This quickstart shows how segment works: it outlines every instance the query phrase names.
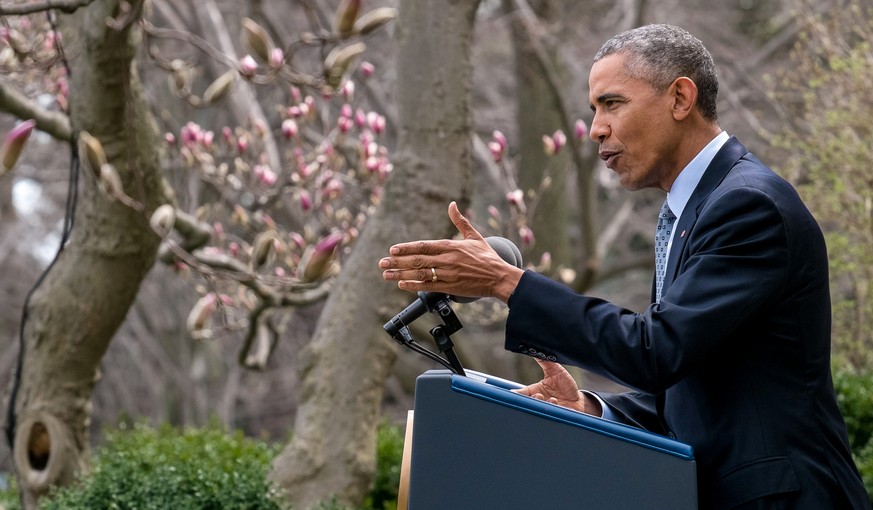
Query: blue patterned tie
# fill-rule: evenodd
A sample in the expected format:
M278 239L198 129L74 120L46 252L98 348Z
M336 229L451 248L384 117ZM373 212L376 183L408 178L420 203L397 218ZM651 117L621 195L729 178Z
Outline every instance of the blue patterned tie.
M676 218L670 209L666 198L659 214L655 239L655 255L656 277L656 302L659 302L661 297L667 260L668 250L668 245L670 238L673 224Z

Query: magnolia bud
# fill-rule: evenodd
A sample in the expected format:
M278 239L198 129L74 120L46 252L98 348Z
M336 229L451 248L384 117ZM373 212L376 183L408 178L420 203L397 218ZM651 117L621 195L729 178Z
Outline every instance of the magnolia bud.
M579 119L575 123L574 127L575 135L578 140L582 140L587 136L588 130L587 126L584 120Z
M269 230L258 234L252 246L251 259L252 269L257 270L266 265L273 252L276 235L274 231Z
M173 71L170 77L171 81L171 85L175 92L186 92L190 91L193 78L193 72L191 68L181 63L182 62L178 60L173 62Z
M545 154L549 156L554 155L556 151L556 147L555 140L551 136L547 135L543 135L542 138L544 150Z
M16 125L7 135L2 148L2 163L3 167L0 175L12 169L18 160L22 152L25 145L36 125L36 120L30 119Z
M192 336L196 338L207 338L210 336L209 332L203 331L206 325L208 320L216 309L217 298L214 293L208 293L197 301L189 313L186 323L187 329Z
M107 162L105 152L99 140L91 135L86 131L81 131L79 135L79 152L85 154L85 160L93 173L98 177L102 168Z
M353 60L359 56L366 49L366 45L362 42L358 42L347 46L334 48L326 57L324 63L324 75L327 85L335 89L339 87L343 77Z
M369 78L373 75L375 71L375 67L372 63L368 62L361 62L360 69L361 73L365 78Z
M347 38L353 34L355 23L361 4L361 0L343 0L338 7L335 20L335 29L338 35L343 39Z
M566 145L567 139L565 134L560 129L554 133L552 137L554 144L555 149L555 153L557 153Z
M521 242L523 246L529 246L533 245L534 241L534 233L528 226L523 226L519 228L519 235Z
M508 144L507 140L504 134L500 130L495 130L492 134L492 138L494 142L498 143L503 150L507 149Z
M523 191L520 189L516 189L511 191L506 194L506 199L508 203L521 209L524 203L523 199L524 195Z
M502 160L503 152L503 148L497 141L493 141L486 144L495 162L498 163Z
M277 69L281 67L284 63L284 59L285 59L283 50L280 48L273 48L273 50L271 51L269 63L272 68Z
M397 9L390 7L380 7L372 10L363 15L355 22L353 31L361 35L365 35L371 33L392 20L397 16Z
M299 131L297 123L292 119L285 119L281 125L281 131L285 139L290 139L296 137Z
M237 72L232 70L221 75L208 86L203 95L203 99L206 104L213 104L223 98L232 88L236 80Z
M249 78L253 77L257 71L257 63L251 55L245 55L240 61L240 72L244 77Z
M299 202L302 210L307 211L311 210L313 206L313 201L311 196L309 192L305 189L300 191L299 198Z
M343 239L343 234L340 232L334 232L321 240L313 247L308 248L301 259L297 272L298 278L305 282L312 282L324 279L334 275L339 269L336 260L336 254Z
M3 39L7 41L9 45L19 56L23 56L29 54L34 48L21 32L13 29L8 29L3 35Z
M175 208L169 204L165 204L158 207L153 213L150 219L150 226L160 237L164 238L171 232L175 221Z
M106 163L100 167L99 182L100 187L109 195L113 197L121 197L125 195L120 177L115 167L112 164Z
M253 20L247 17L242 19L242 39L245 46L263 62L269 62L271 58L271 54L275 46L266 30Z

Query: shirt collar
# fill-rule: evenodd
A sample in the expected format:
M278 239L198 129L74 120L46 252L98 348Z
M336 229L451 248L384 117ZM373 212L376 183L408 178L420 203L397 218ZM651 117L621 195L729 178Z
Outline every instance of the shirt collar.
M667 201L671 211L679 219L694 190L697 186L706 169L714 158L716 154L727 141L730 136L723 130L699 152L678 175L667 195Z

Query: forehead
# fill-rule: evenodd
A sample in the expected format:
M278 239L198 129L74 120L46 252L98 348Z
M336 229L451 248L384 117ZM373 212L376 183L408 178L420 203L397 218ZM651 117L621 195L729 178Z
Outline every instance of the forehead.
M597 104L604 95L628 97L640 88L648 85L643 81L628 75L624 64L625 56L621 54L612 54L594 63L589 74L589 99L592 105Z

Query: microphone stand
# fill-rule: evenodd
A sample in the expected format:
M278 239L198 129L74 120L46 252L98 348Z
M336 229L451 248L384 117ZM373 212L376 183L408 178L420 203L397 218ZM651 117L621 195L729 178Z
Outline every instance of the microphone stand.
M459 360L453 350L454 344L449 336L463 327L457 316L449 303L447 297L438 301L435 305L436 310L442 318L444 324L435 326L429 331L440 353L444 353L453 371L462 376L466 376L465 372Z
M444 354L445 358L423 347L415 341L406 325L401 323L401 327L395 330L396 324L386 325L386 331L400 344L428 357L444 366L460 376L467 376L458 358L453 350L454 344L450 337L454 333L463 327L461 323L450 304L448 295L439 293L426 293L422 291L419 295L429 312L437 313L444 323L433 327L430 332L440 354Z

